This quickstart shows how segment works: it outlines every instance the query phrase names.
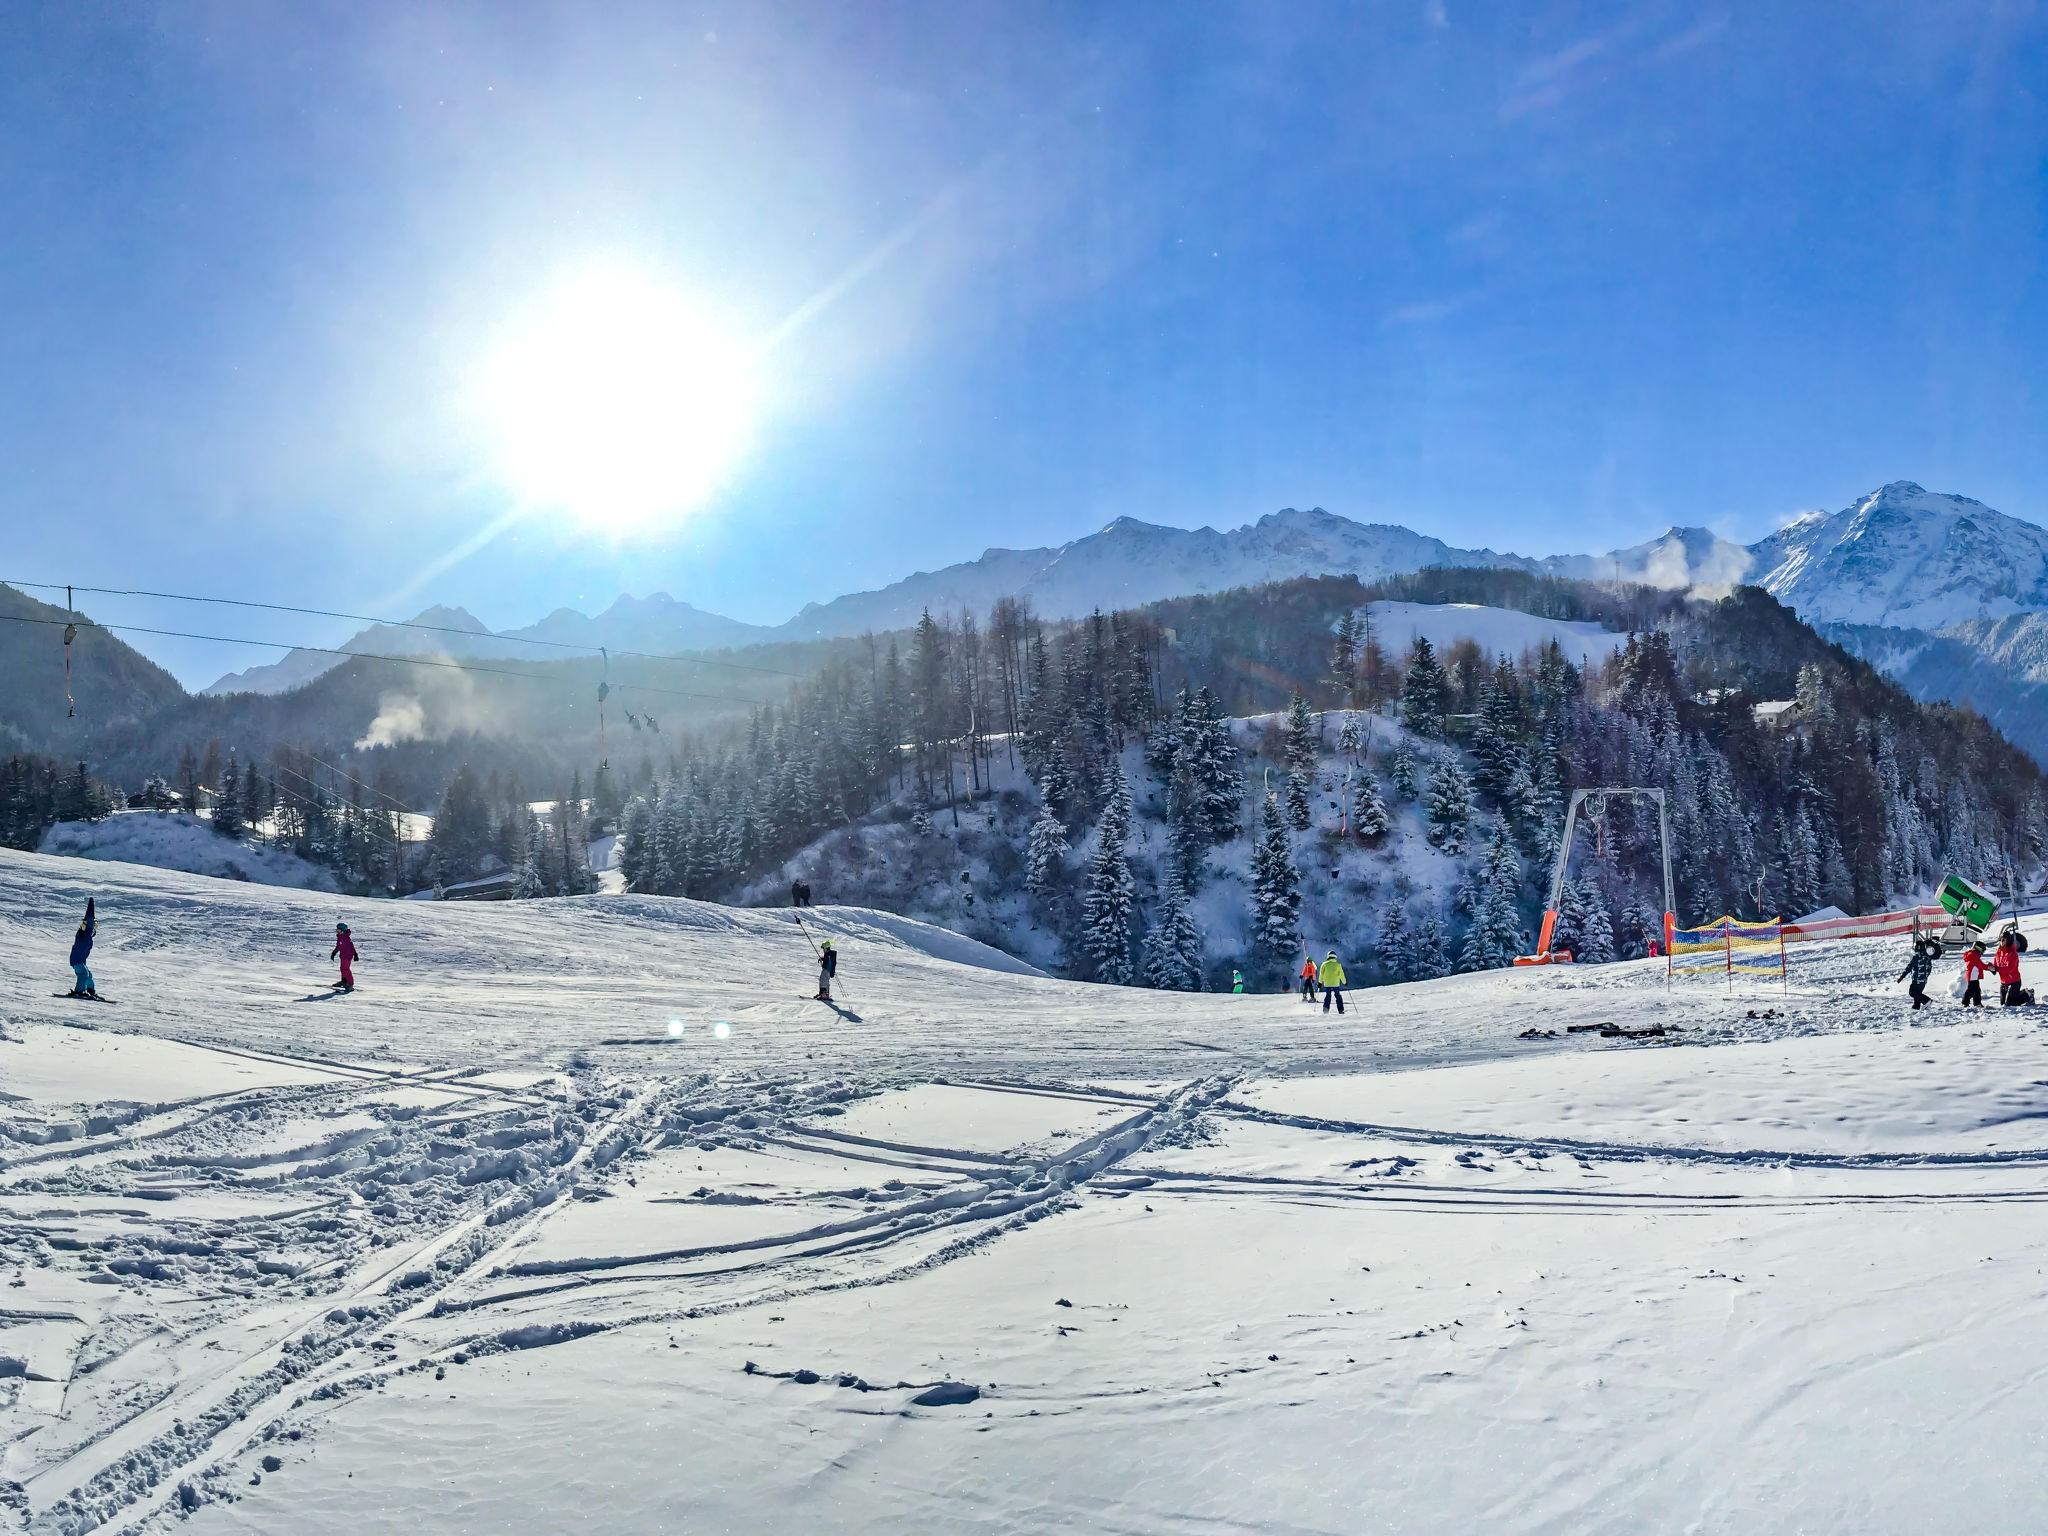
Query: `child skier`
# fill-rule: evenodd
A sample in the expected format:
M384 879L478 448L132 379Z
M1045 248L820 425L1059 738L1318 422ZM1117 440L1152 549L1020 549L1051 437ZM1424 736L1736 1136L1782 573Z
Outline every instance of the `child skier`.
M94 898L89 898L86 912L74 938L69 955L69 962L74 971L75 985L69 996L98 1000L94 979L87 963L96 938L96 911Z
M1232 974L1232 994L1242 994L1245 990L1244 978L1241 969L1234 968Z
M1964 988L1962 996L1962 1006L1966 1008L1982 1008L1982 980L1987 970L1982 940L1972 942L1965 951L1962 958Z
M1993 956L1993 967L2000 981L2001 1006L2019 1006L2023 1002L2019 954L2015 941L2009 932L2001 936Z
M819 982L815 1000L831 1002L830 983L836 974L837 953L833 940L827 939L822 942L819 952Z
M1343 989L1347 982L1346 974L1334 950L1329 952L1320 969L1318 978L1323 991L1323 1011L1327 1013L1333 1000L1340 1016L1344 1013Z
M1939 953L1939 941L1916 939L1911 957L1897 979L1903 980L1910 976L1909 993L1914 1011L1930 1003L1925 988L1933 966L1935 955Z
M1316 999L1316 991L1318 970L1316 964L1310 956L1305 955L1303 966L1300 973L1300 992L1301 1000L1313 1003Z
M334 948L330 955L330 960L339 959L340 973L339 989L344 992L352 992L354 987L352 965L358 957L348 926L344 921L336 924L336 940Z

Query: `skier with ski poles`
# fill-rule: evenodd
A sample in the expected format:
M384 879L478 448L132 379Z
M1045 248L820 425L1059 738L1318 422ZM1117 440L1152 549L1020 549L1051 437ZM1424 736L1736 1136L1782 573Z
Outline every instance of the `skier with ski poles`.
M339 960L340 972L339 990L351 993L354 989L352 965L358 957L348 925L343 921L336 924L336 941L329 960Z
M99 1000L94 979L87 963L96 938L96 898L89 898L87 908L73 941L69 955L69 962L74 971L75 985L69 996L94 1000Z
M1303 966L1299 974L1301 1000L1312 1003L1316 1002L1316 992L1318 977L1318 968L1312 957L1305 951Z
M812 1000L832 1003L830 987L837 970L838 953L834 942L828 938L820 942L812 939L808 928L800 917L796 917L796 922L817 955L819 968L818 988Z
M1347 983L1346 974L1336 952L1332 949L1321 966L1318 979L1323 990L1323 1012L1328 1013L1333 1000L1339 1015L1344 1013L1343 989Z

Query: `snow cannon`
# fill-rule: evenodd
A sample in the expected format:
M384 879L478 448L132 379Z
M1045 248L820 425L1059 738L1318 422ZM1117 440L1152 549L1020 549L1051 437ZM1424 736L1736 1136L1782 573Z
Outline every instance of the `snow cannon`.
M1999 906L1996 898L1962 876L1951 874L1945 878L1937 893L1938 904L1953 917L1976 931L1989 927Z

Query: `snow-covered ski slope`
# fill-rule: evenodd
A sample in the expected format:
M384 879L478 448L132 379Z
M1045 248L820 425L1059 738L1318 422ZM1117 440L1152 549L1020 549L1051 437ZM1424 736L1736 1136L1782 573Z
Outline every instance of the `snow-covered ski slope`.
M1653 964L1494 974L1357 994L1341 1021L1281 995L1183 997L1059 982L943 930L856 909L807 913L846 953L838 1010L798 1000L815 978L791 915L622 896L493 906L364 902L117 865L0 853L0 1530L397 1531L1575 1532L2022 1531L2038 1527L2031 1389L2048 1360L2048 1087L2036 1014L1963 1016L1946 998L1909 1028L1892 944L1814 946L1788 989L1665 988ZM51 998L84 896L99 897L101 1010ZM356 930L361 991L330 997L325 956L337 916ZM1679 1028L1675 1046L1562 1033L1605 1021Z

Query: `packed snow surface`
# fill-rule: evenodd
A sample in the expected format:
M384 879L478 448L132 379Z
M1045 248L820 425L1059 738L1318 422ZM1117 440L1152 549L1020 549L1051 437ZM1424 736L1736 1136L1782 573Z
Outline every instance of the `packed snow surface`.
M1392 652L1401 653L1419 635L1440 651L1462 640L1471 640L1488 656L1504 654L1513 658L1557 641L1567 658L1579 666L1604 660L1622 646L1626 637L1592 622L1551 619L1511 609L1468 603L1429 603L1383 600L1368 605L1382 645Z
M327 871L287 851L219 836L206 820L181 812L129 811L95 821L56 822L45 833L38 847L46 854L153 865L168 870L316 890L334 890L334 881Z
M2038 1528L2033 1385L2044 1367L2048 1082L2037 1012L1963 1014L1947 998L1909 1022L1891 942L1801 946L1788 985L1666 984L1655 963L1494 973L1353 994L1341 1018L1282 995L1170 995L1062 982L955 934L877 912L823 906L803 915L845 955L834 1005L811 1002L811 945L788 913L625 896L493 905L378 903L115 864L0 852L0 1527L42 1532L987 1531L2017 1532ZM99 898L102 1006L53 998L85 897ZM360 990L334 995L325 958L337 916L358 935ZM1606 1022L1671 1031L1639 1041L1569 1031Z

